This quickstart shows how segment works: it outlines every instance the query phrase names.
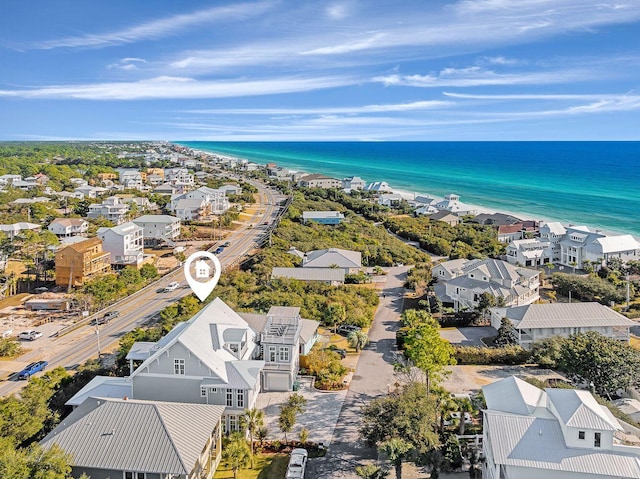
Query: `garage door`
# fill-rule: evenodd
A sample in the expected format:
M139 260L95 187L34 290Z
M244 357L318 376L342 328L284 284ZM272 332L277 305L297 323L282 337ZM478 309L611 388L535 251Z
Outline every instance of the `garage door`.
M268 391L289 391L289 379L288 375L281 374L267 373L265 383L265 389Z

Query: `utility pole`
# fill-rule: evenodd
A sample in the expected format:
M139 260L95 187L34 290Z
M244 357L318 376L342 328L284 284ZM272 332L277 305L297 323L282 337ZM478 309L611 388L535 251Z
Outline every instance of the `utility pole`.
M97 321L97 319L96 321L95 332L97 340L98 358L99 362L101 358L100 336L99 326Z
M626 278L626 311L629 312L630 310L630 278L629 273L627 273Z

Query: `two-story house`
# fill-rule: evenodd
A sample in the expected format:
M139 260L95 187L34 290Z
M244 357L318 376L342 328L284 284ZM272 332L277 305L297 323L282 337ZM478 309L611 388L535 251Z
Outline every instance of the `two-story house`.
M223 418L223 431L239 430L239 417L245 409L254 407L260 388L261 372L266 362L259 360L258 336L241 317L220 299L216 298L188 321L176 325L168 334L155 344L146 343L142 349L138 349L137 359L145 358L142 364L130 374L133 398L142 399L209 404L226 406Z
M477 210L473 207L465 204L460 201L460 196L456 194L447 194L445 198L434 205L440 211L444 210L455 214L459 216L469 215L473 215L477 214Z
M483 260L453 260L440 263L432 268L432 276L439 281L434 288L437 296L445 303L452 303L456 310L477 307L481 296L485 293L492 295L502 306L513 306L529 304L539 300L540 272L536 270L514 266L505 261L493 259Z
M110 254L102 249L102 241L98 238L92 238L58 249L55 255L56 281L56 285L65 287L72 286L81 286L88 279L95 276L106 273L111 270L110 261Z
M344 218L344 214L340 212L336 211L304 211L302 214L302 221L304 224L315 223L329 225L336 225L341 223Z
M143 228L132 222L127 222L111 228L107 228L103 227L98 229L97 235L102 241L102 249L110 254L110 261L113 266L117 268L122 268L126 266L141 267L144 256L144 249Z
M357 176L353 176L342 179L342 187L345 191L350 192L356 190L364 190L366 187L366 182L361 178Z
M117 225L124 223L129 211L129 206L116 196L111 196L113 197L106 198L103 202L89 205L89 209L87 214L87 218L95 219L102 217L112 222Z
M48 225L48 230L60 237L68 237L80 235L87 233L89 224L87 221L81 218L56 218Z
M558 479L586 478L605 479L640 478L640 447L628 445L625 441L624 426L614 417L606 406L600 405L590 393L583 390L547 388L543 390L512 376L482 387L487 406L483 413L483 479L554 477Z
M325 189L336 188L342 188L342 183L340 180L320 174L310 174L303 176L299 179L298 184L300 187L311 188L321 188Z

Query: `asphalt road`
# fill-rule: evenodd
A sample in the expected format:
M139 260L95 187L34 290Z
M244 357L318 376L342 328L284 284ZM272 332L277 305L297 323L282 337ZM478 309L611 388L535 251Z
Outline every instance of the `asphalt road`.
M385 268L388 272L386 284L381 292L380 305L377 310L369 334L369 344L361 353L335 428L331 443L326 456L309 460L305 477L316 479L356 479L355 467L376 459L376 450L367 447L359 437L360 415L361 407L376 398L385 396L395 382L393 368L396 352L395 333L398 329L404 294L403 284L406 280L408 267Z
M55 336L55 325L50 323L39 329L46 333L44 338L23 345L29 350L14 362L16 372L32 361L45 360L49 362L49 369L62 366L71 371L88 360L98 356L98 340L102 352L115 347L123 334L152 320L162 309L191 293L181 267L141 290L100 312L96 316L102 316L108 311L116 310L120 312L119 316L108 323L97 327L87 324L60 337ZM260 183L249 181L259 189L258 195L260 207L248 225L244 226L223 240L231 243L218 257L223 269L240 261L251 253L262 238L269 234L269 228L278 215L280 201L287 198L278 192L267 188ZM0 396L6 396L17 392L27 383L11 378L0 383ZM180 282L180 287L173 292L158 292L174 280Z

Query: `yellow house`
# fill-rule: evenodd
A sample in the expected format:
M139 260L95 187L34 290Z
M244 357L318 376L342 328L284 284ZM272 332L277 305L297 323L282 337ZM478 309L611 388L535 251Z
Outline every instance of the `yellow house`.
M88 279L94 276L109 272L111 268L110 261L110 253L102 250L102 241L98 238L92 238L65 247L58 250L55 255L56 283L59 286L80 286Z

